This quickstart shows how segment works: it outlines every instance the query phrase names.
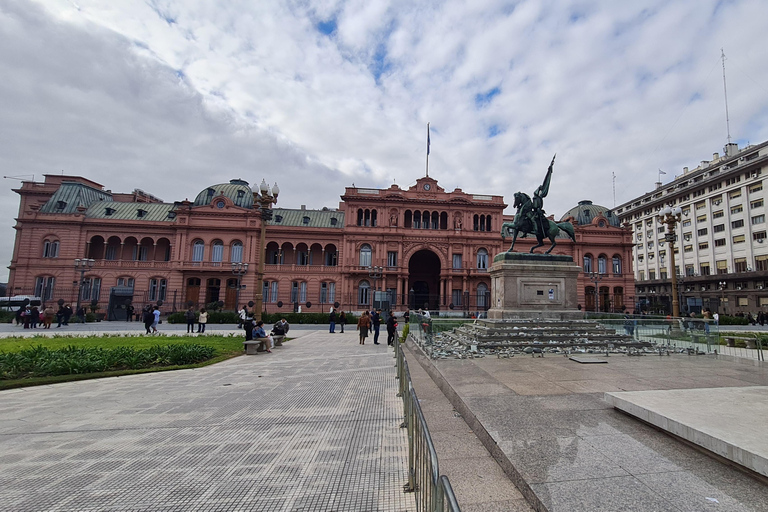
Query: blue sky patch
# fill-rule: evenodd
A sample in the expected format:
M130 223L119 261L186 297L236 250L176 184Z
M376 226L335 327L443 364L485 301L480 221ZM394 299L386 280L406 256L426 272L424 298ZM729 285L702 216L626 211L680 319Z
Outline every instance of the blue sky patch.
M503 128L496 124L494 124L488 128L488 138L492 138L504 132Z
M475 99L475 103L477 108L482 108L490 104L495 96L499 95L501 91L499 87L497 86L484 93L480 93L476 94Z
M328 19L330 20L322 21L317 23L317 30L323 34L329 36L333 34L337 29L337 23L335 18Z

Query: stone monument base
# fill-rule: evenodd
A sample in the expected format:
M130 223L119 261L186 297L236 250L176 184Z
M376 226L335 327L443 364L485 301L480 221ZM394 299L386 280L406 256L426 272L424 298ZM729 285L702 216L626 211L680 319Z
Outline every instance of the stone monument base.
M488 311L488 318L497 320L518 319L539 319L566 320L583 318L583 313L578 309L577 292L577 277L582 270L580 266L574 263L572 257L563 255L516 253L505 253L495 255L490 271L491 281L491 307Z

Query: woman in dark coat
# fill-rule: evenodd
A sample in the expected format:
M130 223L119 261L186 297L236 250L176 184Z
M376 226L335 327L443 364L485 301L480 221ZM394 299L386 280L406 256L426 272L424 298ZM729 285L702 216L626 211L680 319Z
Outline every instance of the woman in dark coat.
M387 344L392 346L395 343L397 330L397 325L395 317L392 311L387 312L389 315L386 322L387 332L388 333Z
M357 323L357 327L359 331L359 344L364 345L365 338L368 336L368 332L371 326L371 322L370 317L368 311L364 311Z

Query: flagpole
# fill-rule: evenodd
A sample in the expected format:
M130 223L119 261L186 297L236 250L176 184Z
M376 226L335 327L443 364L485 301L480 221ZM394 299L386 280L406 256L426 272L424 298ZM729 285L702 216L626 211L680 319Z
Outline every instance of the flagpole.
M428 121L427 126L427 142L426 163L426 177L428 177L429 164L430 144L430 134L429 127L430 123Z

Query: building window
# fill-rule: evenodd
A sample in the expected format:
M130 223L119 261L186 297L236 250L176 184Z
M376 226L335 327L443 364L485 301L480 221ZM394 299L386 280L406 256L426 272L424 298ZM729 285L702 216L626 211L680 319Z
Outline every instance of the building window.
M453 289L455 290L452 290L452 302L454 306L454 307L458 307L462 306L462 291L457 289Z
M757 231L759 232L754 232L752 235L753 240L760 242L760 243L766 239L766 231Z
M716 239L714 242L714 246L717 247L722 247L726 245L725 239Z
M731 206L730 212L732 215L735 214L741 213L743 210L743 206L741 205L737 205L732 207Z
M100 296L101 278L97 277L86 277L83 281L81 289L81 299L87 301L94 300L98 300Z
M211 262L223 262L223 241L217 240L213 242L211 256Z
M477 269L488 269L488 251L482 248L477 251Z
M231 251L231 255L230 260L234 263L238 263L242 262L243 254L243 246L242 242L237 241L232 244Z
M755 216L751 217L751 224L753 225L757 224L761 224L765 222L765 214Z
M699 223L706 222L707 218L706 214L702 215L697 216L697 223Z
M195 262L202 262L204 254L204 242L201 240L195 240L193 244L193 248L192 261Z
M721 225L717 225L713 226L713 232L716 233L722 232L725 231L725 225L723 224L719 224Z
M744 243L745 241L745 235L735 235L737 236L733 236L732 240L734 244L740 243Z
M338 256L336 251L334 250L330 250L325 253L325 265L328 266L337 266Z
M149 293L148 298L150 301L165 300L167 283L166 279L152 278L149 284Z
M737 190L732 191L729 193L729 197L730 199L734 199L740 197L741 197L741 189L739 189Z
M264 302L269 302L273 303L277 302L278 296L278 282L276 281L269 282L268 280L263 283L263 288L262 293Z
M750 193L754 193L762 190L763 189L762 182L759 183L755 184L754 184L749 187L749 191Z
M303 302L301 303L307 302L307 283L303 281L299 283L299 302Z
M460 254L453 254L452 257L452 268L455 269L461 269L462 267L462 255Z
M706 205L705 201L701 201L695 204L695 209L698 210L703 209L707 206Z
M702 228L697 231L697 235L699 236L703 236L707 235L708 231L707 228Z
M764 206L764 200L762 199L758 199L760 200L757 200L750 202L750 208L755 209L753 208L758 208Z
M585 255L583 258L583 268L585 273L589 273L593 272L592 257L591 255Z
M488 288L486 284L480 283L477 287L477 307L480 309L484 309L488 307L488 302L487 298Z
M397 255L398 255L396 251L388 251L387 256L387 266L390 267L397 267Z
M682 222L682 226L685 227L690 227L691 225L691 220L685 220Z
M638 273L638 280L640 281L644 281L645 279L645 274L644 270L640 270Z
M113 261L117 259L117 246L113 245L108 245L105 250L105 260L108 260Z
M744 220L742 219L738 219L740 220L732 221L731 224L732 229L735 229L740 228L744 226Z
M52 300L54 292L55 278L51 276L43 276L39 277L36 277L35 284L35 289L34 293L35 297L39 297L43 300Z
M685 245L684 248L684 252L688 253L689 252L693 252L693 246L691 245Z
M721 218L724 216L724 212L723 210L720 210L713 212L712 217L714 219Z
M601 274L606 274L607 272L607 258L606 256L601 254L598 258L598 272Z
M120 287L124 287L133 288L134 286L134 278L130 277L121 277L117 279L117 286Z
M321 285L320 302L323 303L331 303L331 304L335 302L335 282L322 282Z
M138 261L148 261L148 246L133 246L133 260Z
M368 267L372 265L372 254L371 245L365 244L360 248L359 259L359 265L364 267Z
M297 265L304 266L310 265L309 264L309 255L307 251L303 250L299 250L298 252L297 250Z
M747 270L747 263L746 258L735 258L734 261L734 271L737 272L746 272Z
M718 260L717 262L716 260L716 265L717 273L718 275L727 273L727 261L725 260Z
M49 240L45 239L43 246L43 252L42 256L45 258L57 258L59 254L59 240Z
M758 271L764 271L768 270L768 255L764 255L762 256L755 256L755 269Z
M655 280L656 278L656 274L655 269L650 269L649 272L649 280Z
M709 249L708 248L708 242L700 242L698 245L698 249L701 250Z
M700 264L700 273L702 276L706 276L710 275L710 266L708 262L705 262Z
M358 287L358 305L370 305L370 284L366 280L361 281Z

